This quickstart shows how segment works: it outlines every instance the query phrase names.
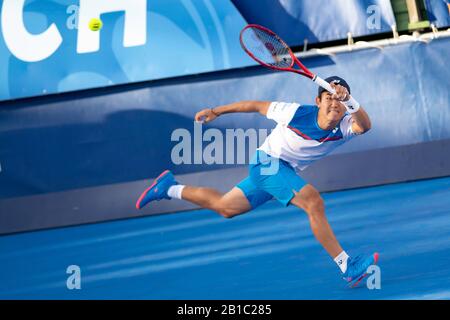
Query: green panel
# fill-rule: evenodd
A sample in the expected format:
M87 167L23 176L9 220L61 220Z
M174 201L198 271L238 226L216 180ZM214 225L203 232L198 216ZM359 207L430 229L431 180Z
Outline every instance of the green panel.
M391 2L393 9L394 13L403 12L407 12L407 8L406 1L404 0L391 0Z
M428 28L430 27L430 22L428 21L419 21L421 22L413 23L408 24L408 28L411 30L414 30Z
M391 4L393 8L394 13L397 25L397 31L407 31L427 28L431 25L427 19L428 19L424 1L417 1L418 7L419 8L422 20L421 22L410 24L409 21L409 16L407 7L406 0L391 0Z

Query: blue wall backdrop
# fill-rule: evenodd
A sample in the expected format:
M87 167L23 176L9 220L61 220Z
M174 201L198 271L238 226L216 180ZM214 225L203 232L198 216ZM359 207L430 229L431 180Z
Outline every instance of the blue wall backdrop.
M426 0L425 3L428 16L430 22L436 25L436 27L441 28L450 26L450 0Z
M395 20L390 0L377 0L339 1L317 0L313 1L305 0L259 0L256 8L254 0L232 0L248 22L264 25L277 33L290 45L303 45L305 38L310 43L315 43L343 39L347 39L347 33L351 32L354 37L386 32L390 32Z
M118 9L105 0L1 0L2 25L0 36L0 100L18 98L133 82L220 70L245 66L249 62L237 43L240 30L246 25L245 21L229 0L170 0L158 1L136 0L123 0L111 2L122 4ZM98 11L113 11L99 14L104 23L103 29L97 33L88 29L89 18L96 16ZM96 9L102 2L104 9ZM129 24L125 24L125 18Z

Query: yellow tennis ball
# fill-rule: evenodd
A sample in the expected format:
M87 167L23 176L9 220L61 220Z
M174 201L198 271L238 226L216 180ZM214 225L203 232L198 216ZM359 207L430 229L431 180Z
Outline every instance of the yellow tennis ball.
M89 25L90 30L94 31L98 31L102 28L103 24L101 20L97 18L94 18L90 20Z

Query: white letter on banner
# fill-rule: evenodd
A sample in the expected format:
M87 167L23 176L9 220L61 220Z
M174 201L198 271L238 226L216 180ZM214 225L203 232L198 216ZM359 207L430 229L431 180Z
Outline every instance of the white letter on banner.
M80 0L77 51L79 53L86 53L98 51L100 46L100 32L94 32L89 29L89 21L94 18L100 18L100 14L121 11L125 11L124 35L123 46L128 47L138 46L146 44L147 38L147 0Z
M53 24L44 32L37 35L29 33L24 26L23 13L25 0L4 0L2 8L1 21L2 30L6 45L13 55L19 59L28 62L35 62L43 60L52 55L59 47L63 40L55 24Z

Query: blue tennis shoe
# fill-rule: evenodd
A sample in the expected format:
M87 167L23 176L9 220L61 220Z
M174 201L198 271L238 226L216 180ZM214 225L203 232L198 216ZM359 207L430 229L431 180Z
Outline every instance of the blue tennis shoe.
M178 184L170 170L166 170L157 177L152 183L141 195L136 203L136 208L141 209L151 201L159 201L163 199L172 199L168 196L167 192L170 187Z
M369 266L377 264L379 257L379 253L375 253L369 256L359 255L355 257L349 257L347 261L347 269L343 276L344 280L348 282L349 286L353 288L355 287L368 275L367 270Z

